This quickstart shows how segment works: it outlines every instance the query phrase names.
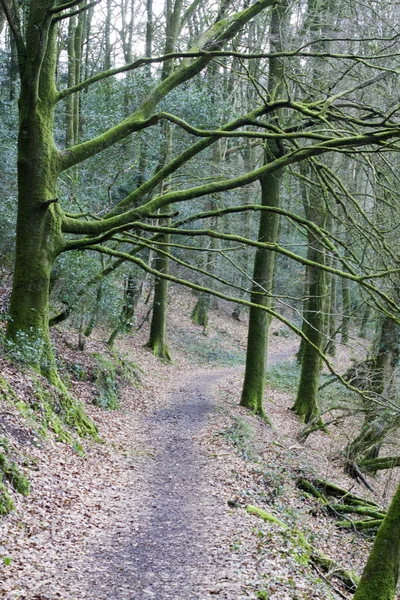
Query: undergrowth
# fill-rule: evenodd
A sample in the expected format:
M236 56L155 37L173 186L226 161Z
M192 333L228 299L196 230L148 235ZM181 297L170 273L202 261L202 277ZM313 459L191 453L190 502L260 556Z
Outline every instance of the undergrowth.
M253 429L249 423L243 419L235 416L231 425L220 433L235 447L235 448L239 455L246 459L250 459L254 458L255 450L253 442L254 438L254 433Z
M188 332L183 329L177 329L172 335L175 347L184 354L189 361L194 364L224 366L236 366L244 364L245 356L243 350L237 347L234 342L230 342L227 337L217 333L212 335L212 337L205 334L199 334L195 335L191 332ZM229 343L229 349L224 346Z
M81 451L80 444L75 442L73 432L74 430L80 437L89 436L99 441L96 426L85 412L84 408L69 392L53 387L47 387L40 378L30 373L30 384L22 398L17 394L4 378L0 378L0 396L16 407L29 424L36 429L38 435L45 438L50 429L54 434L59 442L73 443L77 450Z
M140 381L140 374L141 370L139 366L127 359L125 355L113 350L108 357L102 354L95 354L96 366L93 372L93 380L98 392L92 403L104 409L114 410L118 408L119 404L119 395L121 384L126 383L136 387Z
M269 386L279 390L295 393L298 387L300 376L300 365L295 361L286 361L288 362L283 362L276 365L269 366L267 369L266 382Z

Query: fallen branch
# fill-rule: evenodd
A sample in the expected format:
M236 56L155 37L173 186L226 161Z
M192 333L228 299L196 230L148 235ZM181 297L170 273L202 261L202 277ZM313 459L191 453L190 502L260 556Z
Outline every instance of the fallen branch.
M335 577L340 580L348 591L354 592L360 579L357 574L352 571L346 569L340 565L328 556L313 548L310 558L311 562L321 567L331 577Z
M329 557L314 547L306 541L303 534L299 532L293 531L293 534L298 536L302 540L302 544L305 548L309 555L309 560L312 564L320 566L327 574L328 577L334 577L340 580L346 588L348 590L354 592L358 584L359 578L354 572L346 569ZM249 505L245 507L247 513L260 517L262 520L276 524L282 527L286 530L290 528L286 524L273 515L264 510L252 505Z
M332 496L341 500L345 500L348 504L350 503L361 502L362 505L370 505L379 508L379 505L372 501L364 499L360 497L353 494L347 490L327 481L317 478L312 481L314 481L315 485L323 491L324 495Z
M359 530L378 529L383 522L383 518L379 519L373 519L353 521L349 520L336 522L337 526L342 528Z
M365 459L357 462L357 466L363 469L370 471L375 471L389 469L394 468L400 466L400 456L394 457L379 457L371 459Z
M376 510L370 507L362 506L355 506L340 504L327 504L327 509L331 512L335 514L340 513L348 513L361 515L370 517L376 519L383 519L386 513L384 511Z
M346 465L345 470L350 476L362 482L365 486L368 489L373 492L375 491L374 489L361 472L359 467L356 463L348 461Z

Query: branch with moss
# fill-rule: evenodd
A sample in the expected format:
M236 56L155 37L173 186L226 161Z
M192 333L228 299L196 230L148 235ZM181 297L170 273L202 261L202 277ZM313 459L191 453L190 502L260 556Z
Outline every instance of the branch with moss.
M98 136L88 141L71 147L60 153L60 172L70 168L101 152L133 133L155 124L152 114L158 103L174 89L201 72L213 58L212 54L193 60L185 59L178 68L156 86L130 117ZM247 8L214 24L209 30L204 33L193 50L197 51L201 49L209 51L217 50L238 33L243 26L267 7L273 4L275 0L259 0Z
M228 295L210 288L196 284L187 280L168 274L159 271L151 267L138 257L103 246L93 246L86 249L110 256L117 257L135 264L145 271L153 275L195 290L199 292L204 292L216 297L245 306L257 308L266 311L271 317L275 318L284 324L302 339L311 345L326 365L328 369L345 387L371 402L372 401L384 407L389 405L398 412L399 408L388 398L382 395L376 395L372 398L368 393L353 386L348 382L339 374L335 370L334 366L321 349L314 345L312 341L295 325L281 314L271 308L249 301Z
M381 145L387 140L398 137L400 133L400 128L398 131L388 130L353 137L333 139L313 146L297 149L255 170L235 178L218 181L208 184L184 190L174 191L157 196L142 206L125 212L119 215L103 219L99 221L82 221L78 219L72 219L63 216L63 232L81 234L97 234L127 225L141 218L145 218L168 205L189 200L214 193L235 189L252 183L268 173L273 173L289 165L326 152L374 144Z

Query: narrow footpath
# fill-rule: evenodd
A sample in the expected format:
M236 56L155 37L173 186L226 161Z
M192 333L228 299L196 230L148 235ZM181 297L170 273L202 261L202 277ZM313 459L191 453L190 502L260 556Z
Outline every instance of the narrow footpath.
M224 600L239 600L255 596L245 591L246 577L238 556L228 550L233 529L240 528L240 517L228 507L213 477L213 460L197 441L216 408L213 387L227 374L227 370L198 375L177 392L170 393L165 407L144 418L142 424L146 441L145 461L141 455L131 465L131 478L138 481L138 487L131 481L130 494L125 497L125 509L112 533L106 531L86 556L83 566L74 565L74 577L66 577L69 583L68 598L99 600L144 600L151 597L160 600L205 600L213 598Z

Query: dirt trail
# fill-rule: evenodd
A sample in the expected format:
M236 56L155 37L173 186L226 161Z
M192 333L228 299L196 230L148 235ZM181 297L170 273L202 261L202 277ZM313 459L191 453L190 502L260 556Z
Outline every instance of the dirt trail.
M230 370L198 375L178 391L169 393L167 406L144 418L142 424L148 449L147 453L154 460L144 460L141 456L134 462L132 476L137 482L137 487L131 487L131 494L125 496L125 514L119 515L120 523L116 523L113 533L103 535L87 556L81 571L76 564L73 569L77 577L70 579L69 592L72 598L135 600L154 598L158 600L204 600L211 598L237 600L254 597L243 591L244 576L238 557L229 552L229 544L239 520L218 491L218 484L213 477L213 460L196 441L215 410L213 388Z

